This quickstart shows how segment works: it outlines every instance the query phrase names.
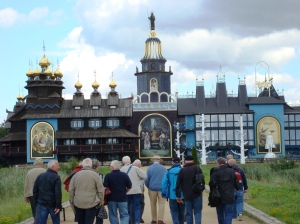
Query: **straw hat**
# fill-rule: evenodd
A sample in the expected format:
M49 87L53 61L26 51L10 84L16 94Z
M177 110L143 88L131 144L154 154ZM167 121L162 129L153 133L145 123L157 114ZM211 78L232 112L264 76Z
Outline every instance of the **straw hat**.
M155 161L159 161L161 163L164 161L159 157L161 156L155 155L154 157L149 160L153 162Z

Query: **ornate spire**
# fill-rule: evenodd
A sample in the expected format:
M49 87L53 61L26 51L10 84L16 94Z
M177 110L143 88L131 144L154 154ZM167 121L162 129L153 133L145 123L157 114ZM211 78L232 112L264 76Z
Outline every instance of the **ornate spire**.
M149 38L146 40L145 45L145 52L143 57L142 60L153 59L165 60L162 53L162 48L160 39L157 36L157 34L155 30L155 22L154 24L155 18L153 12L152 12L150 17L147 18L150 20L151 29L149 34Z

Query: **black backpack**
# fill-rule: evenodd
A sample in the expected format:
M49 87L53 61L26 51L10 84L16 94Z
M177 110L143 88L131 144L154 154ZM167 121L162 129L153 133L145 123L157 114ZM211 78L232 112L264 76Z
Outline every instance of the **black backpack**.
M210 179L211 179L209 184L210 186L210 190L208 200L208 205L211 207L216 207L221 204L222 199L221 196L218 186L218 183L217 185L219 175L218 172L218 168L212 168L210 172Z
M197 167L196 173L194 177L194 180L192 186L193 192L197 194L201 193L204 189L205 191L205 178L203 174L201 172L200 174L200 169Z

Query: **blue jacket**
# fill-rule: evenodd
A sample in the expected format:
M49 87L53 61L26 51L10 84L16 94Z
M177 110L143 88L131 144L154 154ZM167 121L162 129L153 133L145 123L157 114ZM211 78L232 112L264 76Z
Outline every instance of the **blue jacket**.
M176 192L176 185L178 174L181 168L181 165L175 163L165 174L163 178L161 188L162 196L168 198L172 200L176 200L177 199ZM181 197L183 200L183 195L181 192Z
M152 191L161 191L161 183L164 175L166 171L166 168L162 165L157 162L154 162L147 170L147 177L145 180L145 184L149 190L150 189Z

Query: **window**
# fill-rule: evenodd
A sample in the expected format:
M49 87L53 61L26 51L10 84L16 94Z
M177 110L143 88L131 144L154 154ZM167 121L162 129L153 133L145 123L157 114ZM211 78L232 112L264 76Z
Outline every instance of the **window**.
M91 144L89 145L94 144L98 144L98 139L87 139L86 142L86 144Z
M118 119L112 118L114 119L108 119L106 122L106 126L109 128L113 128L111 129L118 128L120 125L120 123Z
M101 128L102 126L102 121L99 119L91 119L89 122L89 127L95 129Z
M68 139L64 140L64 145L76 145L77 144L75 139Z
M71 123L71 128L78 130L84 127L84 121L82 120L72 120Z
M106 140L106 144L118 144L119 143L119 139L117 138L109 138L107 139Z

